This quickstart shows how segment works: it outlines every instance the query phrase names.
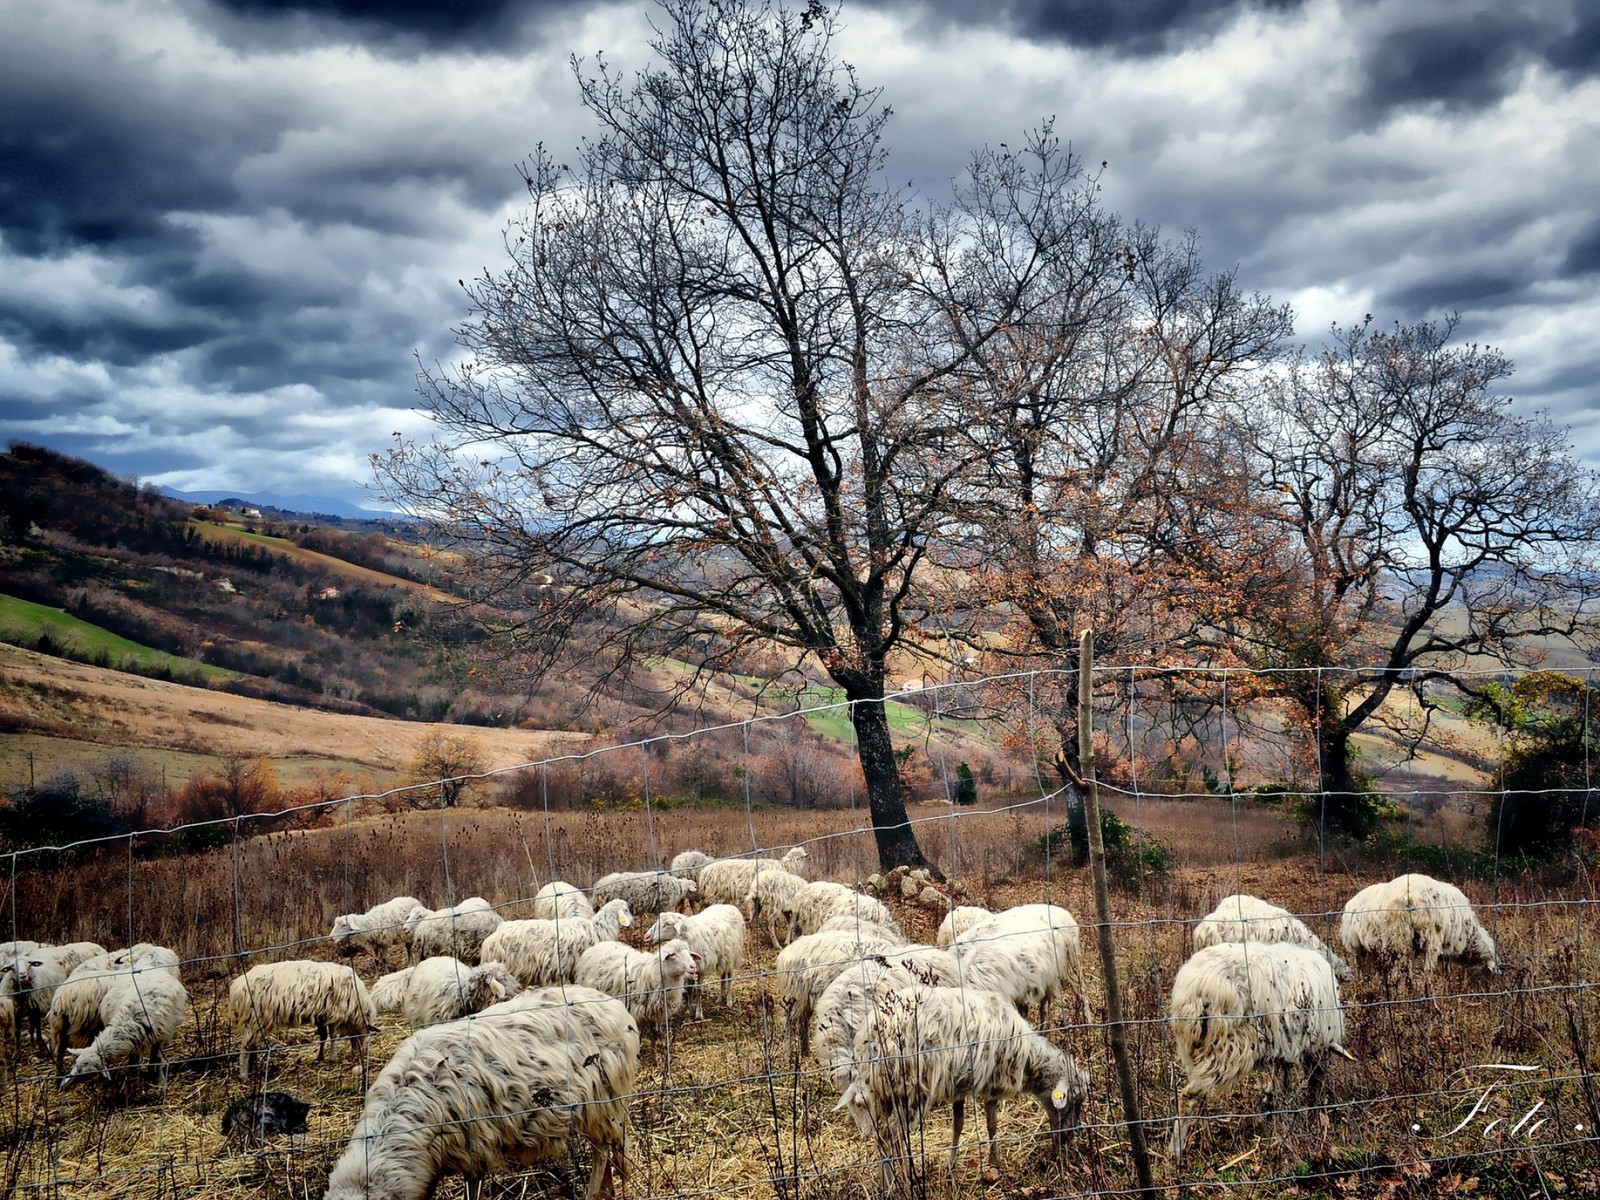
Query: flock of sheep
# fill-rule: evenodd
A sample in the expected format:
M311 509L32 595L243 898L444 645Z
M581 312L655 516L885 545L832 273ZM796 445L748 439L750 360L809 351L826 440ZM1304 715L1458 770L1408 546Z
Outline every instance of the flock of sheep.
M661 1039L679 1014L704 1015L703 984L715 981L727 1006L753 929L778 948L773 979L792 1037L838 1090L838 1105L877 1146L885 1188L913 1164L913 1138L932 1106L953 1107L952 1171L969 1100L983 1103L991 1166L999 1170L996 1131L999 1101L1017 1095L1037 1098L1058 1148L1079 1120L1090 1082L1073 1057L1038 1032L1058 1002L1092 1022L1078 922L1061 906L1029 903L997 913L966 906L950 909L932 946L909 944L882 901L835 882L805 880L800 848L782 858L721 859L686 851L668 871L609 874L586 891L559 881L539 890L530 920L505 920L481 897L436 912L407 896L337 919L329 936L339 957L404 955L408 965L367 985L349 963L305 960L258 964L231 982L227 1007L243 1079L276 1033L315 1028L321 1060L330 1038L347 1039L358 1058L381 1012L398 1012L414 1030L370 1086L351 1141L329 1177L327 1200L421 1200L445 1174L481 1178L507 1165L563 1156L573 1135L588 1140L594 1159L586 1197L612 1191L623 1168L628 1112L644 1033ZM1350 967L1290 912L1250 896L1230 896L1193 928L1194 954L1175 975L1168 1017L1184 1076L1168 1152L1180 1159L1190 1125L1205 1104L1258 1068L1270 1070L1275 1093L1300 1069L1315 1101L1331 1056L1346 1054L1339 983L1352 979ZM0 946L0 1031L20 1039L25 1022L40 1050L53 1053L62 1088L142 1059L164 1071L163 1051L190 1009L175 953L145 943L111 952L89 943L55 946L15 941ZM1460 890L1420 874L1365 888L1347 903L1338 931L1347 953L1416 962L1427 972L1447 957L1497 968L1494 945ZM620 942L621 930L652 914L643 952Z

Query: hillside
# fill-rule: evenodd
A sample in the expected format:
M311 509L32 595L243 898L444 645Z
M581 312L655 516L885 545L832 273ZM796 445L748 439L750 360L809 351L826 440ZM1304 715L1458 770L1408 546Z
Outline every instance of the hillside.
M308 781L313 770L338 771L385 788L397 784L421 741L440 727L423 723L332 713L157 680L60 660L0 642L0 789L27 783L30 773L40 780L62 768L89 772L115 755L125 755L138 767L168 776L172 785L230 755L261 755L270 761L283 784L296 787ZM475 729L465 733L482 749L486 768L492 770L570 750L586 740L581 734L503 729Z

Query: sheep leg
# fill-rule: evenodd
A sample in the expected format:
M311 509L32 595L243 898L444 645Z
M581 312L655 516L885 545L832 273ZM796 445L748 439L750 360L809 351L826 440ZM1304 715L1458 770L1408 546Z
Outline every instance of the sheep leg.
M325 1060L326 1049L329 1036L329 1029L326 1023L320 1020L315 1023L315 1029L318 1037L319 1045L317 1059L319 1063Z
M733 1007L733 976L731 970L721 976L722 999L725 1007Z
M984 1113L989 1147L989 1164L997 1174L1000 1170L997 1131L999 1101L995 1100L990 1100L985 1103Z
M958 1148L964 1124L965 1106L964 1100L958 1099L953 1102L952 1109L952 1138L949 1156L949 1167L953 1181L956 1171L958 1156Z

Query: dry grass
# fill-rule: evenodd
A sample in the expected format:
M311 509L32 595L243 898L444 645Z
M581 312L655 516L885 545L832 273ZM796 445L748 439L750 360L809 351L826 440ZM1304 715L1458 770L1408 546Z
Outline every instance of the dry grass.
M258 1151L226 1146L218 1130L221 1113L244 1089L234 1072L220 1003L245 961L230 957L237 944L273 957L326 956L321 938L335 914L407 891L429 902L483 893L514 917L538 884L556 875L584 885L604 871L659 862L691 844L719 853L808 841L822 873L854 881L873 863L869 835L852 815L688 810L553 815L460 811L348 817L328 828L279 833L196 859L111 858L50 874L19 872L0 912L0 926L43 937L162 941L182 952L195 1012L171 1052L178 1063L166 1092L136 1078L59 1093L42 1060L25 1055L0 1117L7 1183L19 1197L316 1197L354 1125L366 1076L339 1057L318 1065L310 1048L285 1047L271 1057L268 1085L313 1101L308 1137ZM1365 973L1346 993L1356 1063L1337 1066L1328 1137L1307 1117L1272 1126L1253 1114L1253 1093L1232 1097L1233 1114L1200 1128L1181 1175L1157 1153L1157 1179L1260 1184L1263 1195L1538 1194L1538 1180L1575 1194L1594 1176L1594 1145L1563 1148L1578 1123L1592 1129L1567 1015L1599 1028L1600 933L1593 926L1591 881L1469 886L1508 964L1497 978L1452 969L1428 984ZM763 946L736 985L736 1002L676 1031L669 1082L661 1056L647 1045L633 1112L629 1196L778 1196L782 1200L868 1197L877 1187L870 1153L809 1063L791 1059L767 975L773 951ZM1283 833L1269 814L1195 802L1141 803L1141 822L1177 846L1185 864L1139 900L1116 894L1114 931L1141 1097L1148 1118L1168 1117L1178 1082L1162 1019L1171 978L1187 952L1188 923L1228 892L1249 890L1292 908L1331 940L1335 913L1367 877L1318 869L1315 860L1271 857ZM1012 1102L1002 1113L1004 1181L985 1182L972 1113L959 1172L961 1194L979 1187L1022 1199L1133 1186L1104 1028L1055 1029L1096 1080L1087 1119L1063 1167L1048 1160L1034 1107ZM1060 814L960 812L922 825L922 843L963 881L970 900L997 907L1049 897L1087 920L1094 909L1083 872L1039 872L1022 849ZM1537 1066L1512 1089L1496 1090L1467 1129L1444 1138L1493 1080L1465 1068L1493 1061ZM580 1171L502 1177L492 1195L565 1195ZM943 1197L949 1113L936 1113L925 1132L929 1190ZM376 1071L406 1034L390 1020L370 1045L366 1069ZM930 940L939 914L893 901L910 935ZM1510 1125L1539 1098L1548 1124L1512 1135ZM1100 968L1089 946L1091 990L1100 1004ZM445 1200L464 1194L457 1179L439 1189Z

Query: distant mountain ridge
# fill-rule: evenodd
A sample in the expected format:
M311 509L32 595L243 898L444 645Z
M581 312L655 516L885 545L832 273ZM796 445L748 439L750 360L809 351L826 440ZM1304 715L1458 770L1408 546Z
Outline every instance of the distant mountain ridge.
M366 509L348 501L326 496L299 494L281 494L267 491L247 492L228 490L183 491L167 487L159 487L159 493L169 498L191 503L212 504L233 500L264 508L273 508L284 512L321 514L348 519L392 520L407 519L404 515L390 510Z

